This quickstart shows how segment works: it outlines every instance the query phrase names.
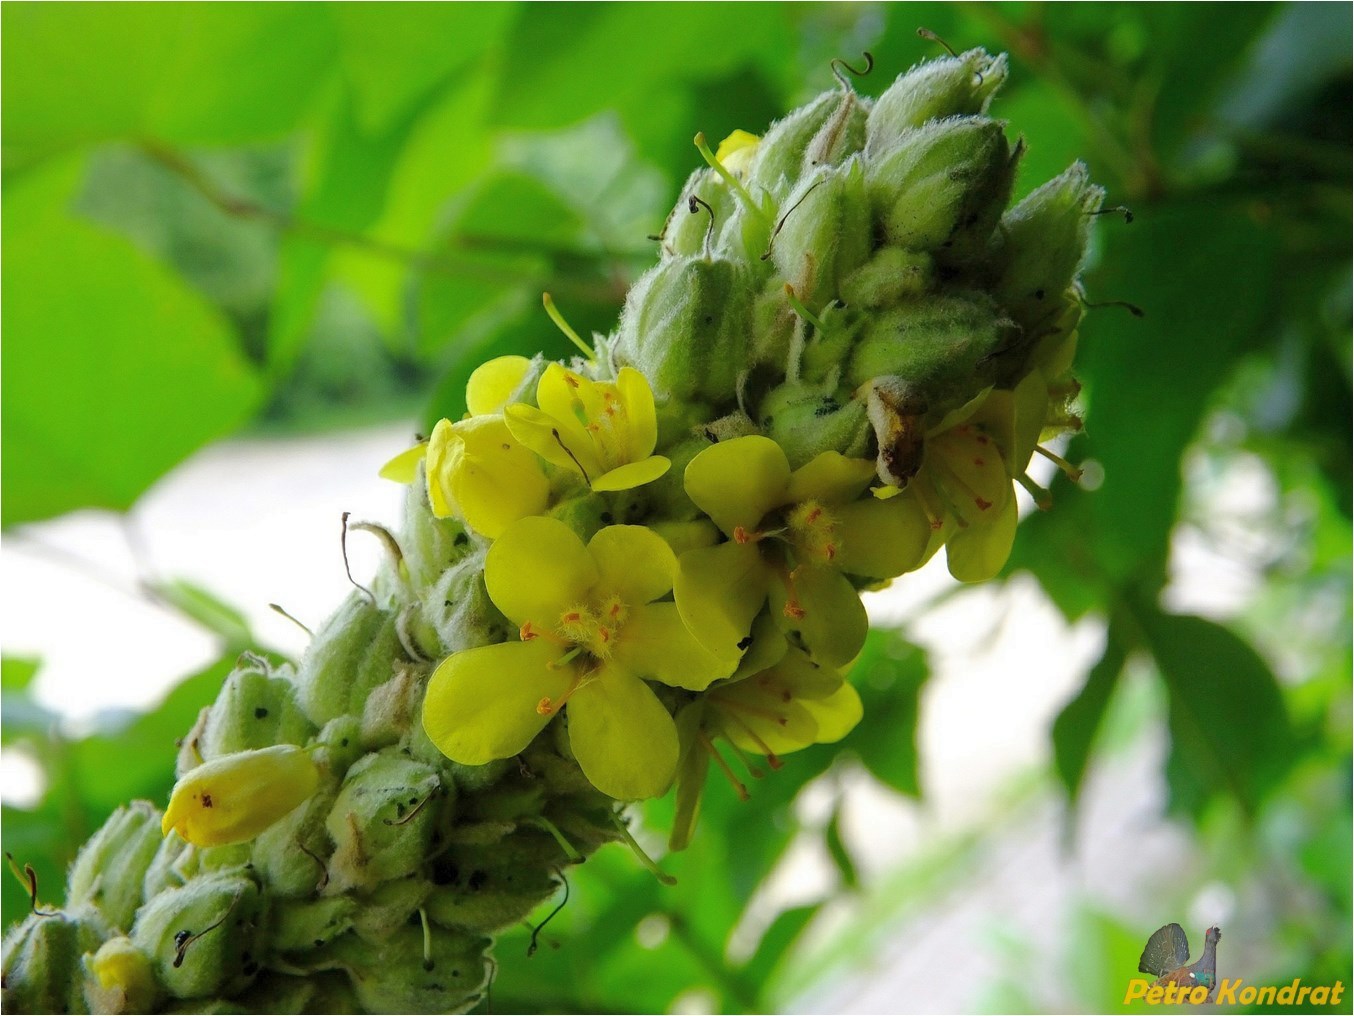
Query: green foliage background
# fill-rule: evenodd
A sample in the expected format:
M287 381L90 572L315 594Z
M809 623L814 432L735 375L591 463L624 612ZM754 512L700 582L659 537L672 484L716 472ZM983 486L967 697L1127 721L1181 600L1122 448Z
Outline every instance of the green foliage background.
M1147 315L1091 310L1079 357L1089 429L1070 453L1104 468L1095 493L1056 487L1057 510L1026 520L1009 573L1031 572L1067 619L1104 618L1107 648L1049 732L1070 815L1092 759L1113 763L1114 726L1166 724L1168 807L1190 826L1200 861L1195 872L1162 873L1160 913L1171 920L1201 870L1239 892L1288 887L1271 918L1267 976L1350 981L1350 8L1341 4L453 5L409 4L107 5L9 3L3 7L3 524L11 528L88 506L123 512L161 475L206 443L241 431L315 431L367 421L460 415L465 376L478 361L505 351L568 352L538 308L549 289L579 329L609 330L628 284L654 258L653 233L696 160L690 136L758 128L831 82L828 60L873 51L878 69L857 86L872 95L933 49L914 34L924 24L957 46L1010 50L1014 71L994 110L1030 141L1018 188L1025 191L1081 157L1135 221L1106 221L1086 284L1090 300L1132 299ZM798 754L745 805L713 786L695 846L669 863L683 889L664 891L620 852L605 851L574 878L574 900L550 930L565 947L500 966L496 1010L659 1011L697 987L725 1010L772 1011L896 927L907 898L962 880L962 852L863 886L837 820L800 828L791 805L801 784L854 765L902 796L921 795L914 734L928 661L897 634L876 633L858 672L867 718L847 742ZM75 846L119 800L168 793L169 748L250 638L238 614L205 591L177 585L161 593L221 635L222 663L185 681L158 712L74 741L26 693L37 664L8 658L3 672L5 744L26 743L47 771L50 791L35 811L4 810L4 846L54 886ZM1245 610L1225 625L1163 609L1173 533L1192 525L1226 549L1232 535L1210 511L1210 487L1237 462L1260 463L1279 493L1247 555L1265 579ZM730 959L725 946L751 895L795 838L809 835L838 866L839 891L778 915L747 958ZM1068 982L1084 1008L1114 1005L1148 929L1088 907L1057 963L1105 973ZM1017 978L991 988L991 1006L1041 1008L1046 997ZM857 900L847 933L804 935L845 897ZM635 926L658 914L667 933L653 950L636 942ZM6 924L28 906L18 885L5 885ZM1124 683L1136 671L1156 675L1145 698Z

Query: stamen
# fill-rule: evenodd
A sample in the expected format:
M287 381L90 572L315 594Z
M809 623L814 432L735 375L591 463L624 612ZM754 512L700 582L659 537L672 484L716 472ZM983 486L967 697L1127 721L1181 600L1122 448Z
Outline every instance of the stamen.
M758 542L764 534L757 532L749 533L745 527L740 525L735 527L732 536L735 543L746 545L746 544Z
M566 855L570 862L576 864L584 862L585 858L569 841L553 822L543 816L536 816L531 822L547 832L554 838Z
M1044 511L1051 509L1053 503L1051 492L1035 483L1025 472L1015 478L1026 491L1030 494L1039 510Z
M760 768L753 765L741 748L731 740L728 741L729 746L738 758L752 779L763 779L765 775Z
M783 564L778 568L786 588L787 598L783 611L784 616L796 620L801 620L806 616L806 612L798 600L794 585L795 572L788 569Z
M926 493L924 484L918 483L912 485L916 492L917 497L933 531L939 531L943 525L943 520L933 507Z
M633 837L618 813L612 811L611 816L613 822L623 839L641 862L658 880L662 885L671 886L678 884L676 878L662 871L640 846Z
M814 326L815 330L821 334L826 334L828 330L821 320L811 312L807 308L797 296L791 284L785 283L784 290L788 301L797 315Z
M770 720L781 726L788 726L788 717L778 713L770 709L754 706L742 701L727 699L713 694L708 696L708 700L722 706L734 719L738 719L733 713L740 712Z
M750 795L745 785L738 780L726 761L704 732L699 730L698 736L704 748L714 760L721 771L734 789L740 801L746 802L750 799Z
M1054 463L1074 483L1079 483L1083 475L1083 470L1070 464L1067 460L1040 445L1035 445L1035 451Z
M429 920L425 909L421 907L418 910L422 926L423 942L423 959L422 966L425 971L430 971L434 969L434 963L432 957L432 938Z
M570 686L563 695L556 700L544 696L537 704L536 711L539 715L551 715L556 712L582 687L591 681L589 675L576 675ZM582 647L577 647L568 657L574 656L582 651ZM547 665L553 669L559 669L556 665L560 661L555 661Z
M737 195L751 213L764 220L766 215L740 181L727 170L710 149L702 131L694 136L693 142L706 162Z
M595 362L595 355L593 349L588 346L571 326L567 322L557 308L550 294L547 292L542 294L542 301L545 309L552 321L563 334L581 350L589 362Z
M842 71L844 70L856 77L865 77L874 69L874 59L870 51L864 51L865 67L860 69L853 67L841 58L834 58L830 63L831 71L845 90L852 90L850 85Z
M577 656L583 652L583 646L576 646L561 657L547 663L548 669L557 670L562 669L573 661Z
M783 763L760 736L740 717L730 711L727 717L734 722L757 744L760 751L766 758L768 765L774 770L778 770L782 767Z

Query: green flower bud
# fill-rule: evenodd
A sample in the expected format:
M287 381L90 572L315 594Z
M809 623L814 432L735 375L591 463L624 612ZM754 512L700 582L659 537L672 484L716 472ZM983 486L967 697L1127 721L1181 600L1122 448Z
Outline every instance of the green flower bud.
M1019 330L984 293L968 292L930 299L879 314L869 320L852 356L847 377L854 388L875 379L892 375L902 379L932 414L940 414L966 401L995 378L994 354L1015 341Z
M339 893L353 887L370 888L381 882L409 875L420 867L439 817L448 806L448 791L434 768L388 750L364 757L350 769L325 824L336 848L329 864L328 893Z
M309 952L323 947L348 932L352 926L359 903L351 897L341 896L297 901L286 901L274 906L269 931L271 948L279 952Z
M154 1011L162 993L149 958L127 937L120 936L106 941L93 956L86 960L88 974L85 985L86 1000L91 1012L108 1013L142 1013Z
M336 944L334 960L348 970L360 1004L365 1012L466 1012L480 999L488 981L488 967L484 955L492 940L445 930L432 923L425 929L408 923L382 942L372 943L349 934Z
M732 401L739 375L746 368L753 287L744 264L722 258L680 257L663 262L640 279L630 291L622 317L615 353L616 366L632 365L647 377L660 400L706 398L719 404Z
M784 451L792 469L797 469L822 452L832 450L852 457L863 457L866 453L870 431L863 400L848 398L844 401L834 394L826 394L817 386L788 381L769 392L761 403L760 413L765 433L778 443Z
M162 820L162 832L176 831L184 840L201 847L223 846L248 842L310 797L319 784L319 770L306 751L289 743L213 758L179 779Z
M256 883L244 874L223 872L195 877L182 886L159 893L140 910L131 937L137 948L151 960L158 980L173 997L187 999L236 994L250 984L260 969L265 902Z
M433 863L432 879L436 887L425 903L429 917L442 926L462 928L485 934L495 934L525 919L535 908L555 894L560 886L553 872L570 861L560 844L548 833L519 828L515 833L487 846L455 846Z
M929 253L897 247L884 247L842 281L839 295L848 306L871 310L888 307L922 295L935 283L933 259Z
M347 717L332 722L321 736L321 745L312 754L320 773L320 785L307 801L261 833L253 843L250 860L271 893L281 897L309 897L328 882L328 857L332 847L324 825L336 799L344 774L360 752L356 718ZM340 746L343 740L349 741L349 746Z
M1060 176L1038 188L1002 217L1000 235L1005 239L997 256L998 276L994 292L1013 317L1032 335L1037 334L1064 312L1063 295L1072 284L1084 258L1088 242L1093 213L1101 207L1105 190L1090 183L1085 165L1076 163Z
M899 77L875 102L867 122L865 151L872 158L882 157L899 144L910 130L921 127L933 120L957 116L985 113L993 95L1003 82L1008 70L1006 54L991 56L981 49L973 49L957 57L925 61Z
M863 98L850 89L844 89L835 110L819 129L807 146L800 172L807 176L822 167L838 166L863 150L866 140L867 124L873 103L869 98Z
M974 243L960 241L973 235L985 242L1004 207L1015 170L1001 123L982 117L966 117L936 122L908 133L890 153L867 164L867 180L871 202L889 243L913 250L943 251L958 244L967 252Z
M142 891L143 899L148 900L167 889L181 886L200 869L200 852L178 836L162 836L162 840L154 857L145 874Z
M304 744L317 730L296 702L295 685L291 679L267 675L256 663L243 662L229 676L196 736L185 743L179 757L179 774L191 769L201 761L244 751L283 743Z
M843 165L825 169L805 178L788 199L781 229L772 242L773 259L780 275L792 286L797 297L809 308L820 308L838 296L841 280L864 264L870 255L873 240L863 164L859 158L853 158Z
M374 689L364 705L361 720L361 741L368 751L399 743L413 726L420 724L422 698L426 681L426 671L413 665L397 667L394 676L388 681Z
M396 614L379 608L362 592L355 590L335 614L315 636L301 662L297 679L301 704L313 722L322 725L339 716L360 712L369 693L392 676L392 661L406 657L399 639Z
M788 194L797 184L809 161L809 152L827 164L837 155L844 159L857 149L848 150L857 134L853 124L864 103L851 91L837 90L825 92L772 125L762 138L749 164L747 178L751 188L759 188L781 197Z
M455 565L474 549L475 542L459 519L452 517L439 518L433 514L428 499L426 477L421 473L412 483L407 484L404 506L404 521L400 537L403 567L413 588L423 589L433 584L449 568Z
M415 918L416 912L424 903L433 888L430 882L422 878L408 877L380 884L374 890L360 895L360 904L353 914L353 931L362 939L376 944L386 940Z
M118 809L80 850L68 877L67 902L72 907L88 904L97 908L111 925L124 930L130 928L136 909L142 904L143 882L162 842L159 811L147 801L137 801Z
M87 906L54 913L32 913L5 935L3 945L3 990L0 995L5 1013L57 1013L82 1011L86 1005L83 992L84 974L80 961L83 954L96 951L103 941L113 934L97 911Z
M678 256L702 256L715 241L724 225L732 219L738 206L738 198L726 183L712 169L704 168L694 171L683 186L679 199L669 215L662 236L662 245L666 254ZM694 208L691 201L693 197L699 199Z

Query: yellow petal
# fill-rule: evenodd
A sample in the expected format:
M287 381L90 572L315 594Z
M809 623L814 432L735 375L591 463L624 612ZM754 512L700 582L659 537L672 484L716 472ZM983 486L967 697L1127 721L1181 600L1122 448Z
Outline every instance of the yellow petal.
M598 459L593 438L586 428L586 422L599 416L602 409L597 383L581 376L557 363L551 363L546 369L537 386L537 403L543 413L553 418L559 432L559 439L578 459L591 481L604 471Z
M749 679L759 686L798 700L814 700L825 699L836 692L844 680L837 668L817 664L802 650L791 648L775 666Z
M578 476L593 475L589 470L590 465L596 466L589 441L572 435L566 444L565 430L555 418L536 408L520 403L514 403L505 408L503 414L507 427L515 440L550 463Z
M652 389L644 375L629 366L621 368L617 376L616 385L624 411L627 431L627 460L637 462L651 456L657 443L657 424L655 403Z
M674 603L653 603L632 609L619 635L612 657L613 664L633 675L693 691L702 691L714 681L729 676L733 668L727 659L722 661L705 648L688 631Z
M161 822L164 834L175 831L186 841L202 848L248 842L309 798L318 786L319 772L308 753L296 745L286 744L218 756L191 770L177 782Z
M417 444L391 459L383 465L379 472L380 477L400 483L412 483L417 477L418 464L423 460L427 452L428 442L424 441Z
M666 473L671 465L670 460L662 456L650 456L649 458L624 464L605 473L600 477L592 479L591 488L595 491L617 491L631 489L652 482Z
M495 605L518 626L530 621L539 627L553 628L562 612L581 603L600 577L594 559L577 535L563 523L548 517L535 516L521 519L505 529L490 547L486 556L485 573L486 588Z
M771 574L755 545L727 542L717 546L689 551L679 556L674 588L674 598L683 621L693 636L713 654L723 661L736 662L745 650L752 622L766 600Z
M833 505L853 501L863 493L875 475L875 463L871 460L846 457L835 451L828 451L820 454L792 474L786 494L786 503L797 503L811 499Z
M833 694L821 699L806 699L802 703L818 725L814 743L835 743L852 730L859 722L863 715L862 702L855 688L844 680Z
M919 567L931 536L930 524L914 492L909 491L888 500L864 499L835 509L839 536L834 565L844 572L871 578L892 578Z
M766 611L761 611L754 620L751 633L751 643L730 678L731 682L750 677L775 666L785 657L789 649L788 641L774 618Z
M662 597L672 589L676 568L676 557L669 545L653 531L643 526L609 526L597 532L587 546L596 565L599 577L596 584L595 598L617 595L622 603L632 608Z
M686 522L655 522L650 525L651 529L662 537L678 555L688 550L711 546L720 541L721 536L717 528L708 520L703 518L694 521Z
M1005 565L1012 547L1018 522L1018 512L1015 497L1009 497L997 516L989 524L957 529L946 544L948 568L953 577L962 582L979 582L995 577Z
M687 466L684 476L686 493L726 534L732 536L738 526L754 532L764 516L771 510L787 502L786 493L790 478L790 468L783 450L772 440L759 436L745 436L718 443L698 453Z
M749 680L719 687L708 694L708 702L715 712L720 731L741 750L762 754L783 754L801 749L815 742L817 723L801 702L783 700L779 695L762 690Z
M964 522L981 525L997 516L1011 497L1011 478L1007 471L1001 452L993 440L975 426L963 425L927 440L924 467L931 482L945 494L948 507Z
M497 414L509 403L518 392L531 368L531 360L523 356L509 355L495 358L477 367L469 377L466 392L467 409L471 415Z
M549 483L535 455L514 439L502 417L480 415L452 424L442 421L436 426L429 445L427 466L429 497L434 513L440 517L454 516L464 519L473 530L494 539L513 521L544 511L549 503Z
M568 704L570 744L581 769L593 785L604 794L621 801L651 798L665 793L674 778L679 751L676 728L671 715L644 682L617 669L605 667L596 679L581 687Z
M772 605L783 627L798 631L815 661L831 666L845 666L859 653L868 632L868 619L858 593L840 572L830 567L805 566L797 569L794 575L794 592L796 600L803 613L801 618L786 613L786 588L780 583L774 583Z
M1032 371L1012 390L994 390L973 418L996 442L1001 450L1008 473L1012 476L1017 476L1024 472L1043 428L1048 406L1048 387L1039 371Z
M552 717L537 710L543 698L558 699L568 691L574 672L570 666L552 669L550 663L562 654L559 647L542 640L494 644L456 653L443 662L430 677L423 706L423 727L430 740L447 757L462 764L479 765L520 753Z

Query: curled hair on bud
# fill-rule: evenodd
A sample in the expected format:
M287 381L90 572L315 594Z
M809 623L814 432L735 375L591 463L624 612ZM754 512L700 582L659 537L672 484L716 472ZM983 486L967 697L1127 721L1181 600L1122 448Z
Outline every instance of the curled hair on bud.
M25 863L21 871L12 853L6 851L5 856L9 869L14 876L24 887L29 896L31 912L36 916L45 918L59 915L59 911L49 911L41 909L38 905L38 881L36 873L30 864Z
M1142 308L1128 301L1120 300L1113 300L1092 302L1086 299L1084 293L1077 289L1076 296L1083 307L1089 310L1111 307L1119 307L1125 309L1135 317L1145 318L1145 312Z
M1134 220L1134 214L1130 208L1120 205L1112 207L1103 208L1087 213L1092 216L1097 216L1109 214L1115 214L1122 215L1125 224L1131 224Z
M195 934L189 930L182 930L175 934L175 958L172 965L176 969L182 966L188 949L193 943L225 923L238 904L243 894L242 892L237 892L230 905L222 916L202 931Z
M863 51L865 65L863 69L858 69L850 65L842 58L835 58L830 61L830 66L833 74L837 79L844 90L853 90L849 81L843 72L846 72L857 78L865 77L871 73L874 67L874 57L869 51Z
M533 928L528 946L526 955L530 957L534 955L538 948L538 938L541 932L565 906L568 902L570 897L570 884L560 869L555 869L555 873L564 889L563 898L541 922Z
M825 178L820 178L803 194L795 204L782 215L771 233L766 250L760 256L760 261L767 261L772 255L775 241L791 214L797 210L813 191L825 182Z
M958 58L959 54L948 42L932 30L919 25L916 31L917 36L923 39L940 45L949 53L951 57Z
M377 601L371 590L356 581L353 576L351 571L347 548L347 539L350 528L349 524L350 512L344 511L341 516L342 528L341 541L342 555L346 574L349 581L354 587L366 595L371 603L375 605Z
M688 197L688 211L695 216L702 207L708 214L710 220L704 237L704 257L706 261L712 260L713 238L716 222L714 210L708 203L693 193Z

